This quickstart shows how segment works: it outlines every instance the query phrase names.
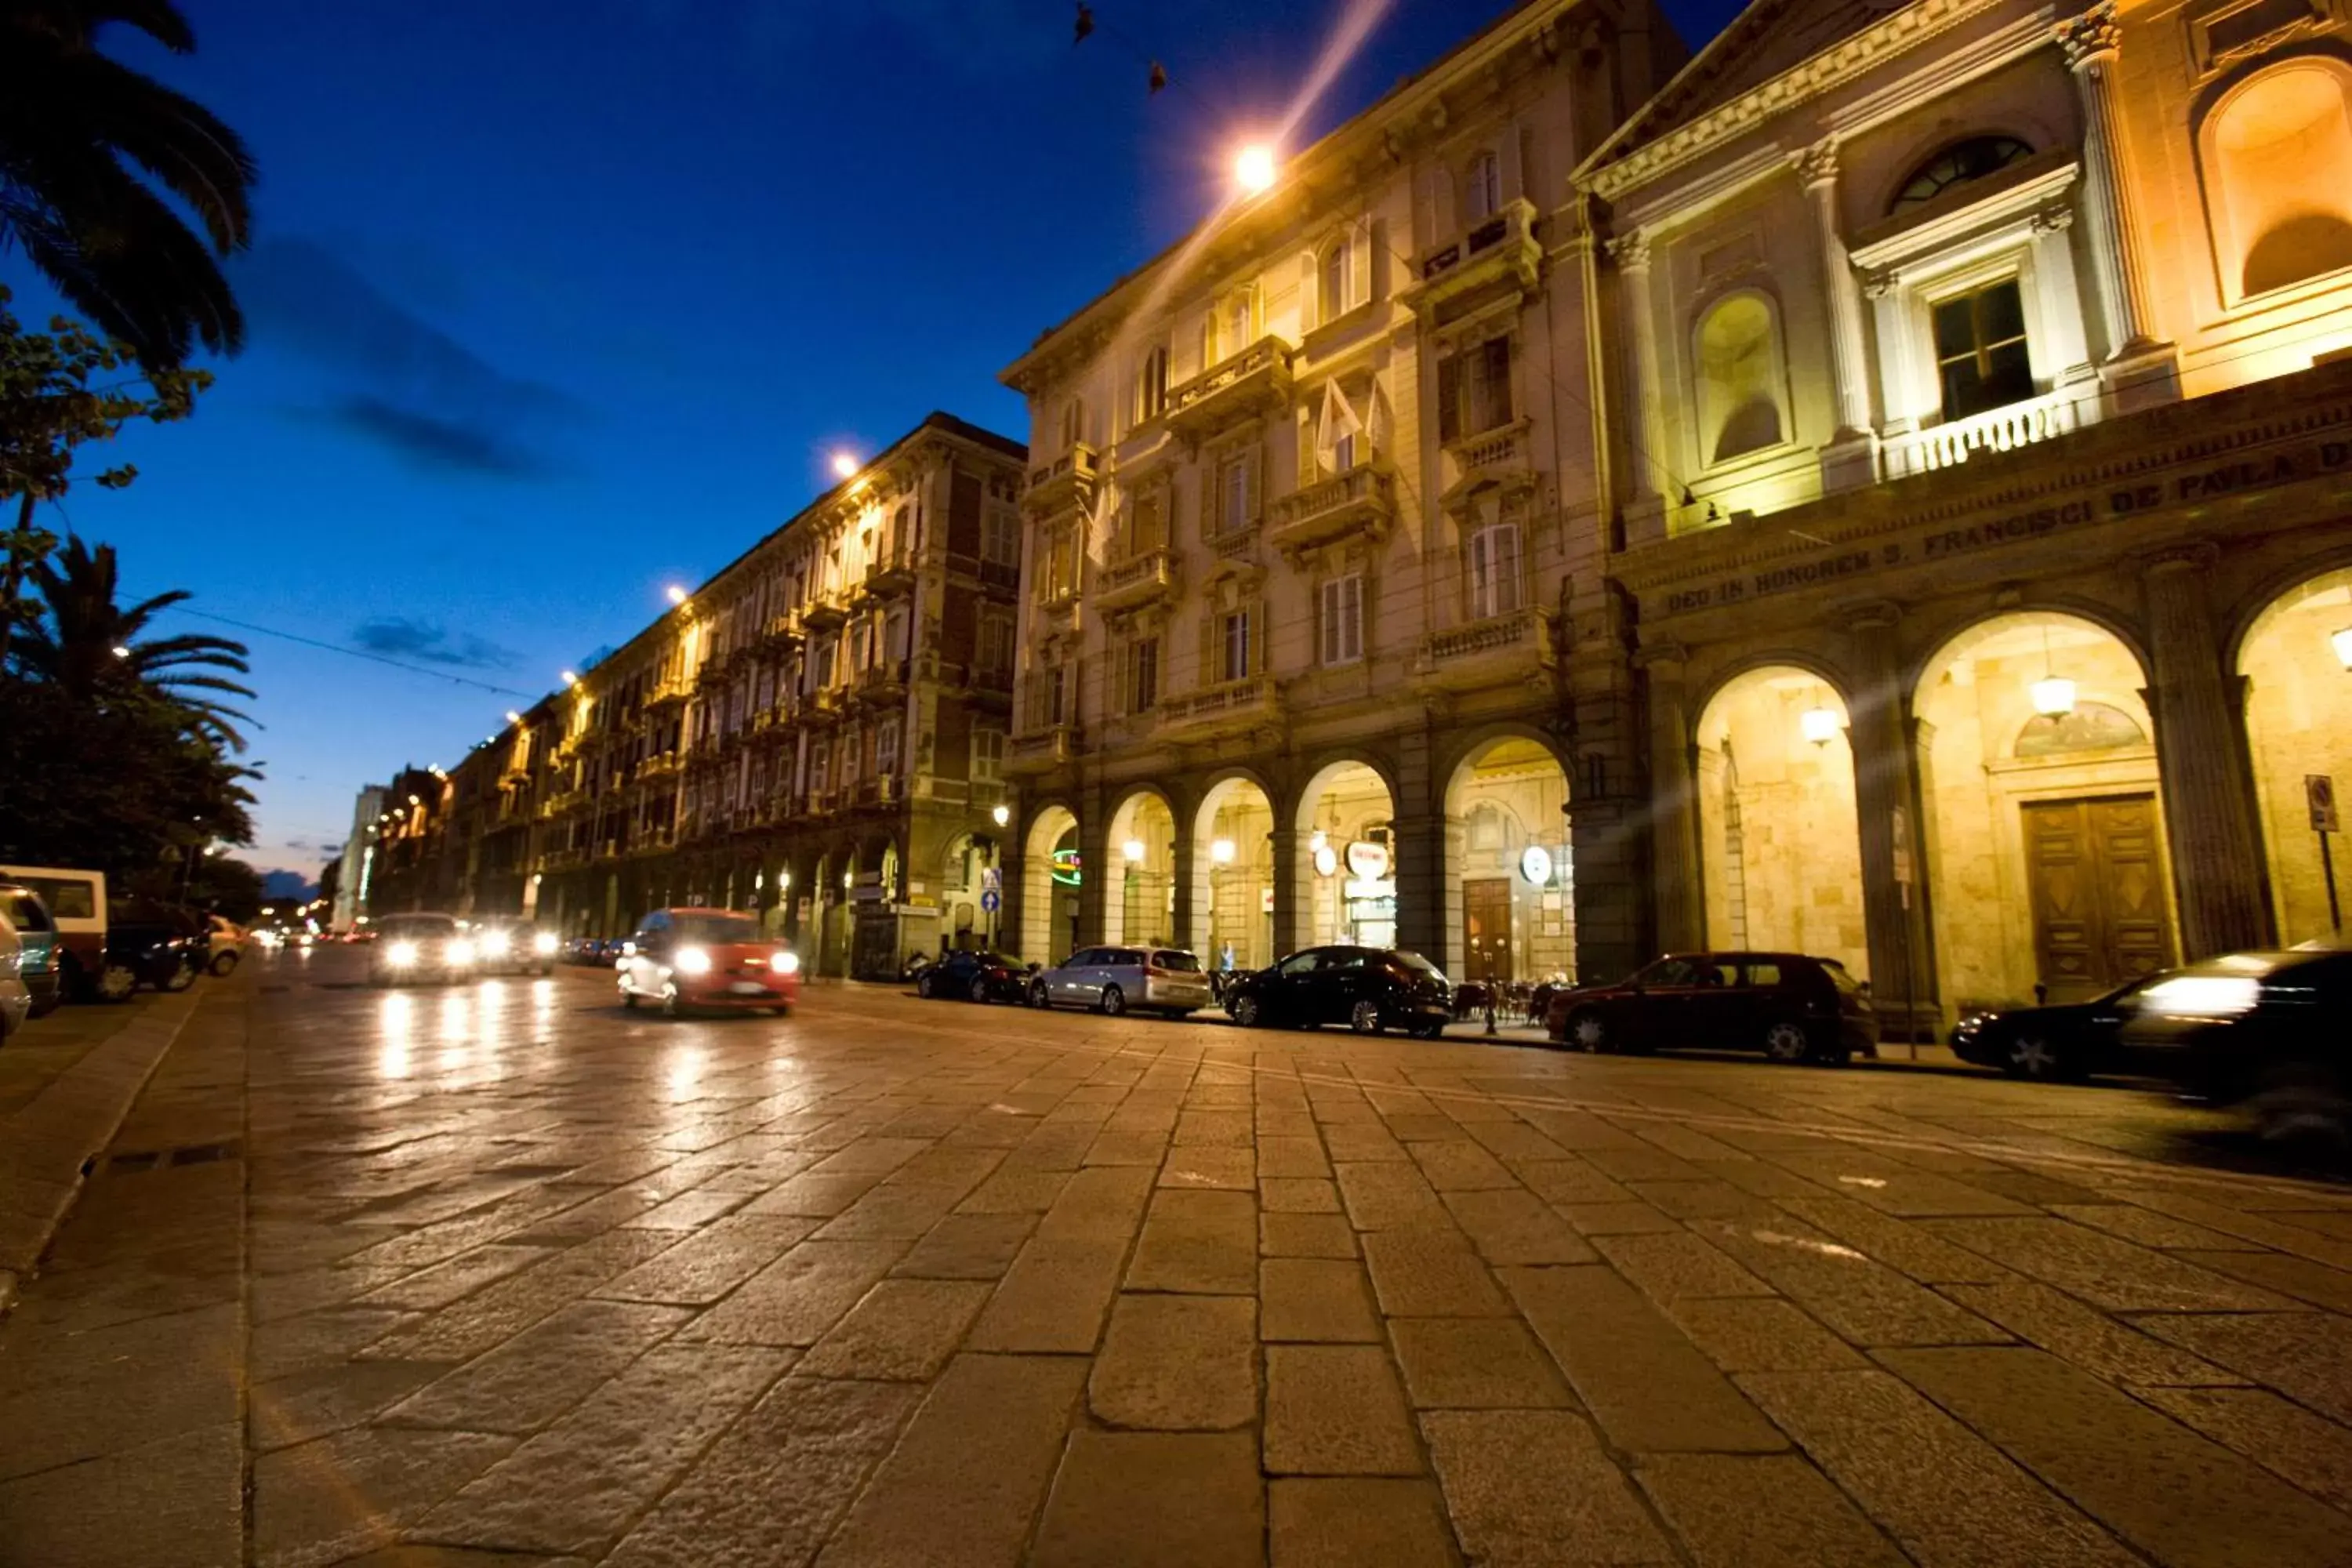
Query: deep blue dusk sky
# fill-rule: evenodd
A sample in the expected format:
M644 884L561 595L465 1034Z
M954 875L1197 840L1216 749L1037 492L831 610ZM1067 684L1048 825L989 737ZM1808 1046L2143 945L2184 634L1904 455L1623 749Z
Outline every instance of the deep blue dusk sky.
M120 548L129 593L192 588L197 609L345 647L372 643L412 662L530 695L658 612L665 583L698 581L825 487L823 456L839 444L871 452L936 407L1024 438L1024 410L993 376L1045 329L1191 226L1216 200L1230 147L1287 104L1344 0L1093 0L1101 31L1075 49L1066 0L538 0L395 5L378 0L183 0L201 52L176 61L118 35L109 48L197 97L246 135L262 167L256 248L234 268L251 337L191 422L129 436L113 452L142 471L124 493L80 486L50 521ZM520 700L205 621L173 617L164 629L223 631L253 646L257 758L268 763L253 862L312 873L347 830L353 791L405 763L452 764ZM1324 132L1506 9L1505 0L1396 0L1307 128ZM0 269L26 321L46 319L54 302L11 251ZM1736 9L1729 0L1668 0L1694 45ZM1163 59L1176 85L1148 98L1143 54Z

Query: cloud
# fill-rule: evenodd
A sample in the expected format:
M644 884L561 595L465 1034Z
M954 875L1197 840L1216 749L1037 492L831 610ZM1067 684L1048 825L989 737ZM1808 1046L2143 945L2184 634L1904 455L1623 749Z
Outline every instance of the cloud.
M361 623L351 634L360 647L373 653L459 668L504 668L517 663L518 654L471 633L454 637L439 625L404 616L379 616Z
M268 342L310 360L322 374L324 397L314 413L419 466L493 478L525 479L543 476L558 467L542 452L546 439L581 423L587 410L559 388L502 371L450 333L395 301L344 259L313 239L290 236L264 242L240 265L237 286L258 342Z

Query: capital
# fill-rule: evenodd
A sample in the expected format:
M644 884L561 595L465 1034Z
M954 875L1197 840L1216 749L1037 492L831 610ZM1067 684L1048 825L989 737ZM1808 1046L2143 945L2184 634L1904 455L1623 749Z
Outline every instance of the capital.
M2060 22L2053 30L2071 69L2083 71L2113 58L2119 45L2119 29L2113 0L2100 0L2081 14Z
M2062 202L2043 208L2033 214L2030 220L2030 229L2035 234L2048 234L2062 233L2071 226L2074 216L2073 208Z
M2143 572L2151 578L2187 573L2201 576L2210 572L2218 563L2221 557L2220 546L2208 540L2190 540L2148 552L2142 559Z
M1899 282L1891 268L1877 268L1863 273L1861 284L1862 291L1866 298L1876 300L1884 298L1895 291Z
M1839 149L1835 137L1826 137L1800 151L1790 160L1801 185L1808 189L1835 181L1839 172Z
M1651 241L1646 232L1637 231L1610 239L1605 246L1611 258L1622 271L1646 271L1651 260Z

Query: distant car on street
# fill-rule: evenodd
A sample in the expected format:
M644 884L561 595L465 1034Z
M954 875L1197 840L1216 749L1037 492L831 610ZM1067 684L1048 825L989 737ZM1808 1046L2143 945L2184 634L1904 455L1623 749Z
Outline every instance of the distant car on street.
M2086 1003L1981 1011L1960 1019L1950 1037L1951 1049L1964 1061L2000 1068L2013 1077L2040 1081L2074 1081L2090 1076L2129 1071L2120 1038L2123 1026L2135 1016L2138 995L2166 977L2161 973L2139 978Z
M54 921L37 894L28 887L0 880L0 915L5 915L16 928L23 952L19 973L29 993L29 1016L37 1019L55 1010L63 999L64 990L60 964L63 952Z
M225 976L232 973L240 962L247 935L245 929L222 915L208 915L208 949L205 968L214 976Z
M1087 1006L1114 1016L1131 1009L1158 1012L1177 1018L1210 1005L1213 1000L1209 981L1196 954L1181 949L1145 946L1107 946L1080 950L1061 964L1038 972L1028 983L1026 998L1034 1007Z
M4 909L0 910L0 1046L5 1046L24 1026L29 1016L32 1000L30 992L22 976L21 969L25 950L16 927Z
M2140 992L2121 1034L2131 1067L2174 1084L2186 1098L2215 1106L2247 1104L2266 1139L2302 1145L2337 1161L2352 1152L2352 948L2334 942L2289 951L2238 952L2187 965Z
M553 933L542 931L520 916L492 916L478 921L472 929L478 973L551 974L556 961L559 943Z
M925 969L916 979L918 995L932 999L962 999L979 1003L1027 1001L1030 969L1019 959L999 952L973 950L950 952Z
M92 987L98 999L113 1003L127 1002L142 984L170 993L184 990L194 984L208 958L209 929L194 912L151 900L126 899L110 900L105 953Z
M369 952L369 984L379 987L427 980L462 980L474 973L476 946L456 916L445 913L415 912L383 916L372 924L377 934Z
M692 1009L768 1010L783 1016L798 1000L800 962L796 954L763 931L757 919L742 912L711 909L678 908L654 911L644 918L616 964L616 982L624 1006L635 1008L642 999L659 1002L665 1013L674 1017Z
M1721 952L1666 955L1620 984L1556 991L1549 1001L1546 1032L1556 1042L1589 1051L1645 1052L1675 1047L1759 1051L1774 1062L1843 1064L1855 1055L1875 1056L1875 1022L1865 994L1838 961L1794 952Z
M1453 1016L1452 987L1443 972L1418 952L1348 945L1311 948L1286 957L1269 968L1235 975L1226 983L1224 1006L1235 1022L1245 1027L1289 1026L1305 1029L1342 1023L1361 1035L1394 1028L1429 1038L1437 1037Z

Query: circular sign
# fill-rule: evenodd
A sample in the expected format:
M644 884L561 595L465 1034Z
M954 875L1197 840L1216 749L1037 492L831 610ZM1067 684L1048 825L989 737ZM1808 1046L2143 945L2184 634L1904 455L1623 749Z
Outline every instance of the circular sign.
M1318 874L1327 878L1336 875L1339 868L1339 855L1327 842L1313 850L1313 864Z
M1519 868L1524 878L1532 884L1546 885L1551 880L1554 868L1553 859L1548 849L1538 844L1529 844L1523 851L1519 863Z
M1351 876L1360 880L1374 881L1385 879L1390 869L1390 854L1386 846L1373 840L1357 840L1349 844L1346 853L1346 862Z

